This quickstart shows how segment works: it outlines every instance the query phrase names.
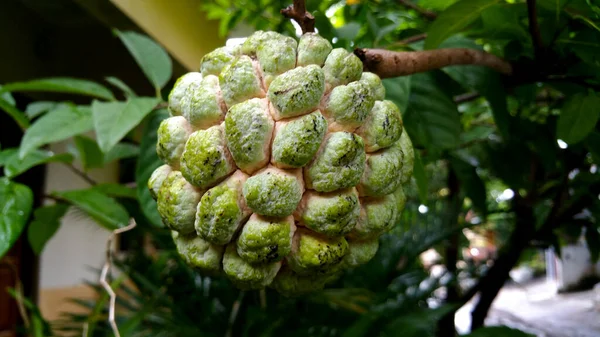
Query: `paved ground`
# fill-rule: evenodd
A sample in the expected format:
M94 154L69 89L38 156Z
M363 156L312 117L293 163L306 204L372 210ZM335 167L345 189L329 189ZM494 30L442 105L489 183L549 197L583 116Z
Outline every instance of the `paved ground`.
M508 285L503 288L494 303L486 321L486 325L505 325L525 331L540 337L600 337L600 312L594 306L594 299L595 295L593 290L566 294L557 294L554 286L550 283L537 280L521 286L517 285ZM456 324L459 332L466 333L470 324L470 312L473 305L473 300L458 311L456 318Z

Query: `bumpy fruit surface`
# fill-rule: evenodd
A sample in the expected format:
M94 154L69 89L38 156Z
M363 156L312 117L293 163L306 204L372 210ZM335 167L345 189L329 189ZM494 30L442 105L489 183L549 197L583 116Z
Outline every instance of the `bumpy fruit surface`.
M299 41L276 33L258 31L239 46L219 48L203 57L199 71L186 74L177 81L169 97L170 118L163 121L158 131L157 154L166 163L155 171L147 183L165 225L171 229L179 253L190 265L211 274L222 272L240 289L258 289L269 286L286 295L296 295L321 289L329 282L338 278L344 269L356 267L369 261L377 253L379 236L397 225L406 200L403 189L412 174L414 156L411 141L403 127L400 111L394 103L385 99L385 88L377 75L362 71L362 63L355 55L343 49L333 49L329 41L315 34L304 34Z

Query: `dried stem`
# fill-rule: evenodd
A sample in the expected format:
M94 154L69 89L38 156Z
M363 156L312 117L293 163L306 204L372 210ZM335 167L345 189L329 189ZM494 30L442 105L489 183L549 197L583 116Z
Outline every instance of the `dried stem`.
M115 320L116 294L110 285L107 279L111 269L112 261L112 243L117 236L122 233L129 231L136 227L136 221L132 218L128 226L114 230L107 241L106 256L106 260L102 268L100 279L100 283L110 296L109 309L109 316L108 320L112 330L115 337L121 337ZM87 330L87 326L84 325L84 331Z
M245 293L245 291L240 291L238 298L233 303L229 319L228 326L227 330L225 334L225 337L229 337L233 336L233 327L237 318L241 304L243 300Z
M288 18L295 20L300 26L303 33L311 33L315 31L315 20L314 16L310 13L306 11L306 6L304 0L294 0L293 4L281 10L281 14Z
M481 97L481 94L477 92L468 92L470 93L466 93L458 95L454 97L454 101L457 105L458 104L469 102Z
M375 73L382 78L387 78L408 75L432 70L454 65L479 65L489 67L503 74L512 74L512 67L509 63L494 55L486 52L473 49L459 48L452 48L422 51L398 52L380 49L362 49L358 48L353 52L363 61L364 70Z
M99 183L92 178L86 173L77 168L72 164L65 164L71 171L83 179L88 183L93 186L98 184Z
M415 4L408 0L398 0L398 3L406 8L414 10L426 19L430 21L434 21L437 17L436 13L423 8Z
M537 18L536 0L527 0L529 28L530 35L531 35L534 48L535 58L539 60L543 51L543 44Z

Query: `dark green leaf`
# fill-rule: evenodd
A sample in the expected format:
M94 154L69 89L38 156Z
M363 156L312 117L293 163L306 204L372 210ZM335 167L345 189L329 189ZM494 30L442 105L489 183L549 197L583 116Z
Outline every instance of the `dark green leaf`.
M0 257L5 255L19 237L25 226L29 217L33 204L33 194L29 187L10 181L8 178L4 177L0 179L0 206L1 210L0 215Z
M98 184L92 188L96 190L102 192L102 193L112 197L118 197L135 199L137 198L137 194L135 189L120 184L112 183L106 183L102 184Z
M470 198L476 210L484 214L487 213L486 189L481 177L476 173L476 168L460 158L456 156L450 156L450 162L461 184L461 186L464 190L466 196Z
M91 108L84 106L63 106L55 110L49 112L34 122L31 127L27 129L21 142L20 153L21 159L28 153L37 148L48 143L60 141L85 132L90 131L93 127Z
M519 15L519 9L525 4L497 4L485 9L481 14L482 21L486 34L486 38L493 39L501 39L526 40L530 38L526 29L522 24Z
M155 106L161 101L157 98L140 97L142 98L131 98L126 102L106 102L94 101L92 104L92 113L99 146L103 153L107 152L116 144L132 129L141 122L146 115L150 113Z
M55 154L51 151L39 150L34 150L28 153L25 157L21 159L18 154L17 149L8 149L14 152L9 158L6 158L4 172L7 177L11 178L21 174L31 168L35 166L52 162L60 162L69 163L73 161L73 156L67 153Z
M127 158L134 157L140 154L140 149L137 145L129 143L118 143L108 152L104 156L104 164L117 160Z
M114 229L126 226L129 220L129 216L124 207L112 198L91 187L90 189L66 191L54 193L56 196L72 204L82 210L101 225L109 229Z
M598 108L600 105L600 98L591 92L589 95L578 94L574 95L567 101L563 107L557 123L557 137L569 144L575 144L582 140L594 129L600 115L600 111Z
M163 164L158 157L156 153L157 131L161 121L168 117L168 112L164 109L155 112L151 115L146 127L140 148L140 155L136 170L136 175L137 193L141 208L145 215L153 225L160 227L164 226L156 208L157 206L155 201L151 196L147 186L147 182L154 170L158 167Z
M118 78L111 76L105 78L105 80L109 83L122 91L126 97L130 98L131 97L135 97L137 96L133 90L126 84L121 80Z
M425 49L433 49L440 45L445 40L465 28L479 17L484 10L500 2L500 0L462 0L449 7L443 12L438 17L429 28L427 33L428 35L425 41Z
M442 74L430 73L417 74L412 76L411 85L411 90L408 107L404 116L404 124L415 143L428 147L443 149L456 147L459 143L459 136L461 129L459 114L452 99L443 88L437 84L441 82L435 77Z
M478 329L474 332L465 336L466 337L531 337L535 336L523 332L519 330L503 326L495 326L493 327L486 327Z
M48 111L55 109L61 103L49 101L36 101L38 102L33 102L28 105L27 106L25 112L26 116L30 119L32 119Z
M419 151L415 151L414 166L413 176L415 178L421 203L426 205L428 197L428 180L423 162L421 157Z
M172 75L172 62L166 51L158 44L147 36L134 32L123 32L115 30L115 34L119 37L130 53L134 58L148 79L157 90L161 89L169 80Z
M84 95L95 97L107 100L113 100L114 98L112 92L105 87L97 83L91 81L71 78L45 78L22 82L9 83L3 86L0 90L0 92L11 91L38 91L51 92L66 93Z
M597 262L600 255L600 234L598 230L594 225L589 225L591 226L587 226L585 235L586 241L590 254L591 262L595 264Z
M74 141L77 152L77 156L79 160L83 166L84 170L101 167L104 165L104 156L95 140L85 136L78 135L74 137Z
M34 219L28 227L28 240L34 252L38 255L42 252L43 248L48 240L52 237L59 228L61 219L69 208L66 204L59 203L53 205L41 207L34 211Z
M405 114L409 99L411 84L411 76L404 76L400 77L385 79L382 81L384 86L386 90L386 99L393 101L399 108L402 114Z
M24 113L19 110L12 104L8 101L1 97L0 98L0 109L5 111L22 129L26 129L30 125L28 120Z

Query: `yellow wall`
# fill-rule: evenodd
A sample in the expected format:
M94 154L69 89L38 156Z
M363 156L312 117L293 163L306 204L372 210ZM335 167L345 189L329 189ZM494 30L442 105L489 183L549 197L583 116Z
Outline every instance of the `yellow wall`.
M201 1L194 0L110 0L151 36L165 47L175 59L181 63L189 70L197 70L201 59L203 55L224 44L224 40L218 36L218 22L208 20L200 9Z

